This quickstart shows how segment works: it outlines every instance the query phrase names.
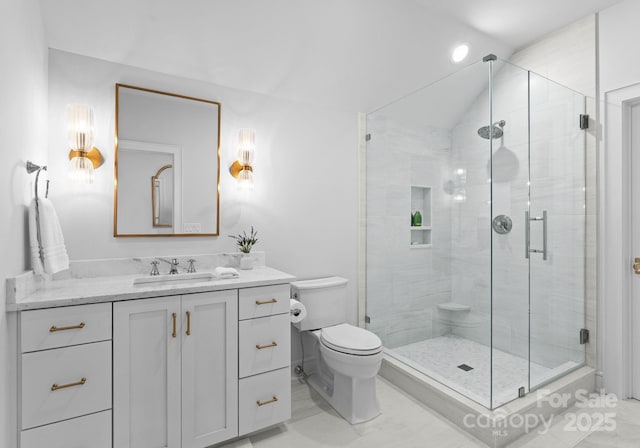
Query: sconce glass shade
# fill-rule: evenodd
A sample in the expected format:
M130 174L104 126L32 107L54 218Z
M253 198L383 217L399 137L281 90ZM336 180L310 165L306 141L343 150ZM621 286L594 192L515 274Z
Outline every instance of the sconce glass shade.
M93 164L89 158L85 157L75 157L71 159L71 168L70 177L73 182L79 184L92 184L94 181L94 168Z
M244 129L240 129L238 136L238 146L237 159L240 164L244 166L251 166L253 162L255 153L255 130L247 128L242 128Z
M88 152L92 149L94 140L94 119L93 110L87 105L74 104L68 106L68 139L72 150Z
M238 175L237 180L238 178L238 185L241 190L252 190L254 186L253 175L252 171L246 170L241 170Z

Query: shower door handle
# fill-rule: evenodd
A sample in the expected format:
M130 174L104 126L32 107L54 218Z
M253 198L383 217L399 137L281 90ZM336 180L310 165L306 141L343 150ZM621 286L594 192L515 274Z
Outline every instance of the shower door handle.
M525 211L525 258L529 259L530 247L530 224L529 211Z
M547 260L548 256L548 226L547 211L543 209L543 213L542 217L530 217L529 211L525 211L525 257L528 258L530 253L542 253L543 257L543 260ZM531 221L542 221L543 225L543 246L542 250L536 249L531 249L530 244L530 225Z

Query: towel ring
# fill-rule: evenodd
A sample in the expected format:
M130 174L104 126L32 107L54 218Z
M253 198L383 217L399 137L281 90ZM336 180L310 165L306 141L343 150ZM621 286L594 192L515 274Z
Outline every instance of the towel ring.
M36 200L39 198L38 193L38 188L39 176L42 170L47 170L47 166L40 166L35 164L30 161L27 161L26 169L29 174L36 172L36 177L34 187L34 191ZM46 185L45 198L48 198L49 186L49 180L47 180Z

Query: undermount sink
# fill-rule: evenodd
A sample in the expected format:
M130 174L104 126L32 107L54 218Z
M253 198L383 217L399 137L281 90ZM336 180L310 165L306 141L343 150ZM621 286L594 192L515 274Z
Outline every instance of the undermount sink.
M136 278L133 281L133 285L139 285L163 283L188 282L201 282L213 280L215 276L211 273L189 273L168 275L170 274L152 276L148 276Z

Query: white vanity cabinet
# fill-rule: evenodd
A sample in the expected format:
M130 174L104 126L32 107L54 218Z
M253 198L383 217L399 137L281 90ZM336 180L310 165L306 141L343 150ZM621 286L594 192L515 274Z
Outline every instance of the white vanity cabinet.
M239 417L239 435L244 435L289 419L291 414L290 333L290 316L289 311L290 289L288 284L249 288L239 290Z
M112 444L111 410L112 398L112 380L111 303L42 309L21 312L19 320L20 344L19 369L19 394L20 448L40 448L44 446L55 448L71 447L86 448L110 448Z
M237 289L114 303L114 448L133 448L151 446L173 448L191 448L206 447L236 436L238 416L237 391L238 386L237 367Z
M115 277L94 288L93 280L68 279L61 283L53 283L12 306L18 314L18 448L202 448L209 447L287 420L291 413L289 282L293 276L265 267L247 272L239 279L177 285L168 291L165 285L157 286L158 296L154 296L154 286L131 287L131 276Z

